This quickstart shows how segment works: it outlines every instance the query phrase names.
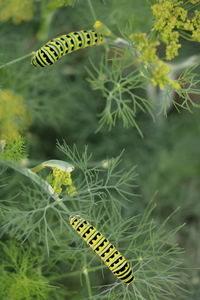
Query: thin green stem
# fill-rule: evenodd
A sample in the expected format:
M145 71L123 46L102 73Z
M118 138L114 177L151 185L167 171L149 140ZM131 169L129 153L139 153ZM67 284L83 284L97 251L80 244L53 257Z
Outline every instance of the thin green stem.
M97 19L96 14L93 7L91 0L88 0L88 4L90 8L90 10L94 20L96 21Z
M19 58L13 60L0 66L0 69L2 69L10 65L14 64L27 58L34 55L36 53L34 51L26 55Z
M81 273L82 275L82 270L78 270L76 271L72 271L74 272L65 273L57 276L53 276L49 278L53 281L54 280L59 280L65 278L67 278L80 275ZM103 265L103 266L101 265L99 266L94 267L90 268L87 268L87 272L89 273L90 272L94 272L103 268L105 268L107 267Z
M32 172L36 173L43 169L44 168L43 164L41 164L37 165L37 166L30 169Z
M45 40L48 36L49 30L53 16L55 13L55 11L49 11L47 8L47 1L43 1L41 4L41 10L40 23L38 33L37 31L37 36L38 40Z
M198 3L191 5L191 7L188 7L187 10L190 11L199 6L199 3ZM184 7L189 4L191 4L191 2L190 1L186 1L188 2L184 3L183 7L184 5Z
M88 270L86 266L84 266L83 273L85 277L86 281L87 288L88 292L89 299L92 299L92 294L91 285L90 281L89 274Z

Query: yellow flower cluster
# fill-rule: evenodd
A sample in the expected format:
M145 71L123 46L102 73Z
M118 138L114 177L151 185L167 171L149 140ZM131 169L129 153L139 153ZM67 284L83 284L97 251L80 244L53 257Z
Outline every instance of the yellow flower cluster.
M128 37L134 42L139 53L140 53L138 57L138 61L142 61L148 63L154 63L156 60L157 62L158 57L156 53L156 47L160 44L157 40L157 42L149 42L148 37L147 39L146 33L140 33L138 34L132 34Z
M32 19L33 18L34 8L33 1L31 0L0 0L0 21L7 21L11 19L14 22L12 23L18 24L24 21L28 21Z
M155 87L157 85L159 86L161 90L165 88L167 84L171 86L171 88L177 89L180 89L180 84L175 80L170 80L169 77L171 70L170 72L170 67L163 62L162 60L158 60L158 61L154 68L152 72L152 83Z
M200 42L200 11L195 11L195 14L193 18L192 19L193 28L192 33L192 39L195 41Z
M14 140L18 138L20 134L27 130L29 125L30 125L30 119L27 111L24 104L24 99L22 96L14 94L12 91L6 90L1 90L0 93L0 139L5 139L6 141L10 140Z
M77 193L75 188L72 183L71 173L69 172L64 171L55 167L53 169L52 167L52 172L47 178L47 182L51 185L54 190L56 194L60 194L64 191L63 190L62 186L68 186L67 189L66 189L69 195L73 195Z
M162 89L163 89L168 85L175 89L180 89L180 86L178 82L174 80L170 80L169 77L171 71L169 66L161 60L160 59L156 53L156 47L161 43L157 42L150 42L147 37L145 32L140 34L132 34L131 33L130 38L134 43L134 45L138 54L138 61L142 63L145 67L146 66L151 73L152 78L151 81L154 86L159 86L161 90Z
M179 42L180 36L187 37L188 33L184 34L184 32L191 31L191 36L188 37L188 39L192 39L194 41L200 41L200 11L195 11L193 16L188 15L188 11L180 6L184 4L183 1L170 1L158 0L159 3L151 6L153 14L155 17L154 29L160 32L161 36L161 40L166 44L166 59L171 60L178 55L178 49L182 46ZM191 1L191 3L196 3L199 1Z

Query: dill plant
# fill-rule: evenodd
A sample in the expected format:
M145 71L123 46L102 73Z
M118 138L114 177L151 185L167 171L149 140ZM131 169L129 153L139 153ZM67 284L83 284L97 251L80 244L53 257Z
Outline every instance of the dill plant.
M92 1L61 1L21 1L31 8L31 13L25 17L24 8L19 12L10 0L6 3L9 13L7 18L17 23L33 19L34 35L30 40L31 31L18 28L18 35L8 40L6 31L2 49L7 49L6 55L10 58L14 53L9 41L15 41L17 52L23 57L0 64L1 83L4 90L9 88L25 97L32 125L28 135L22 125L12 124L13 129L23 133L31 148L30 158L24 160L24 142L7 144L6 149L2 138L0 152L1 178L0 205L2 249L1 275L2 279L0 295L5 299L79 299L186 299L190 297L183 270L184 253L177 241L183 229L181 217L172 224L173 216L161 218L154 204L155 200L150 200L157 187L155 176L150 182L152 190L147 188L146 200L139 196L133 154L137 138L129 141L129 157L125 164L126 152L113 158L108 149L120 152L120 143L127 147L127 132L118 125L118 119L122 120L124 127L134 126L142 136L143 132L138 123L146 113L157 120L174 106L190 109L199 105L193 101L192 94L199 94L199 81L198 76L199 54L187 58L183 63L177 61L167 62L178 55L179 46L178 33L185 43L198 42L198 20L197 1L174 1L143 1L148 20L131 18L133 4L128 1L97 1L95 9ZM36 46L35 39L41 41L53 33L66 31L66 15L71 22L72 30L79 30L78 25L99 24L97 30L104 32L106 37L105 48L97 49L90 65L85 62L86 53L74 56L50 70L34 71L21 60L31 57ZM87 219L109 238L132 265L136 281L128 287L118 282L101 262L73 231L69 224L68 217L77 212ZM167 23L164 31L157 25L167 16L156 13L165 5L173 11L178 11L170 36L166 37ZM105 125L117 131L114 141L107 135L107 144L103 146L104 138L99 134ZM55 140L66 138L72 142L78 142L78 146L70 146L64 142L55 147ZM82 145L89 142L94 153L93 157L86 147L81 151ZM135 12L141 11L141 1L135 1ZM175 92L182 99L179 104L174 99ZM24 282L26 290L21 290L18 282ZM83 82L86 76L85 65L87 65L88 83ZM37 18L32 17L39 2ZM141 149L136 149L143 154L144 145L140 140ZM160 47L167 47L164 58ZM90 134L98 128L97 138ZM126 26L128 10L130 18L129 26ZM70 6L70 13L64 9L65 4ZM175 197L168 193L166 199L170 197L172 202ZM103 16L105 24L101 22L95 22ZM120 9L120 5L126 5L126 10ZM81 98L77 96L77 90L81 91ZM193 15L184 18L188 11ZM20 40L22 31L24 35L24 41ZM52 160L56 156L63 160ZM176 208L176 201L170 212ZM188 28L188 20L193 27ZM16 67L16 63L20 63L21 68ZM96 90L95 95L89 88ZM24 49L30 53L24 55ZM161 154L161 172L163 159ZM62 6L62 11L55 10ZM156 143L156 138L149 143ZM37 30L34 22L38 22Z
M161 226L151 219L151 214L154 206L151 202L143 216L129 216L127 207L136 205L137 197L133 195L134 189L135 168L126 171L119 167L121 156L109 160L95 166L86 148L82 155L76 147L70 148L65 144L59 144L59 148L64 152L68 160L76 168L72 172L73 184L76 188L76 193L63 192L58 196L49 186L45 179L35 173L42 169L41 165L31 170L9 163L4 164L27 177L31 181L25 186L21 178L22 185L20 195L16 196L7 203L2 202L1 209L3 213L1 230L2 234L13 236L19 240L28 241L34 239L42 242L47 248L50 257L52 248L56 247L58 252L64 253L62 259L72 263L72 270L61 274L49 275L48 282L54 285L56 281L76 275L81 275L85 277L90 299L111 299L115 296L119 299L145 299L150 296L155 299L165 299L169 297L175 297L176 293L173 287L182 286L179 271L181 260L182 250L173 244L173 236L179 228L168 232L165 228L167 220ZM114 240L116 245L130 259L136 278L136 282L128 288L116 282L100 263L92 252L84 246L80 239L75 236L68 222L69 214L79 213L86 217L90 216L91 221L99 227L103 222L104 226L101 231L107 232L109 239ZM107 279L115 282L110 285L100 285L100 274L95 281L90 273L102 268ZM56 161L57 169L64 165L62 161ZM50 165L50 161L42 164L44 168ZM29 185L32 181L37 183L38 187Z
M38 264L38 261L36 257L26 246L22 247L23 246L13 242L0 243L1 253L1 259L2 263L0 267L1 269L1 276L0 293L1 299L11 299L15 300L26 299L47 299L48 292L51 290L51 286L49 285L47 280L41 273L42 266Z
M121 36L116 36L116 34L110 33L111 45L115 46L115 50L110 50L112 56L118 57L107 57L103 64L101 60L99 67L94 67L95 73L89 71L91 88L100 90L106 101L105 108L100 115L99 130L105 124L112 128L116 123L116 119L122 119L124 127L133 126L142 134L137 123L136 112L141 111L146 111L151 115L158 116L167 114L173 104L182 108L189 109L196 106L194 102L189 99L183 74L194 67L199 65L199 55L188 57L187 62L180 64L175 61L167 63L179 55L178 49L182 47L179 39L182 38L190 42L199 42L199 12L198 7L193 2L175 1L152 1L151 9L154 16L152 28L149 32L139 33L131 33L134 29L132 19L129 23L129 27L120 28ZM177 93L182 100L181 104L177 104L173 99L173 92ZM160 57L159 47L165 45L165 54L163 58ZM198 81L195 84L196 89L199 90ZM141 93L141 89L146 90L147 93ZM190 79L186 84L190 86ZM126 48L129 50L122 50ZM193 77L196 76L194 72ZM117 50L121 48L121 51Z

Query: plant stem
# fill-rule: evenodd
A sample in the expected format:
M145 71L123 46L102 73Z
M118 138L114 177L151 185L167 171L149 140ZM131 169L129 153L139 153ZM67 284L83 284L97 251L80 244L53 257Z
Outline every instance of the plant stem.
M37 33L37 39L41 41L41 40L45 40L48 36L49 30L53 16L55 12L53 11L49 11L47 8L47 1L42 0L44 1L41 4L41 11L40 22L39 29Z
M88 270L86 266L83 268L83 273L85 277L86 281L87 288L88 292L89 300L91 298L92 300L92 293L90 281Z
M92 15L94 20L96 21L97 19L96 14L93 7L91 0L88 0L88 4L90 8L91 12Z
M34 55L36 53L34 51L26 55L19 58L13 60L0 66L0 69L4 69L3 68L16 63L25 59L29 57Z
M32 172L36 173L43 169L44 168L43 164L41 164L37 165L37 166L30 169Z
M78 271L75 271L63 274L57 276L53 276L49 278L52 280L59 280L65 278L67 278L80 275L81 273L82 275L82 271L80 270L76 270ZM87 267L87 271L88 273L98 271L96 270L101 270L103 268L107 268L107 266L103 265L99 265L99 266L88 268Z

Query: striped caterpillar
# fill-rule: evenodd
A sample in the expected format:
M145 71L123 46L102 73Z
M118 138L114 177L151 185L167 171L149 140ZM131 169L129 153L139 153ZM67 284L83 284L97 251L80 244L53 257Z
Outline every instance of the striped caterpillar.
M73 215L75 216L70 216L69 220L71 225L77 232L85 241L100 257L103 261L117 278L124 282L125 284L129 284L135 279L131 268L129 264L126 260L116 248L94 227L87 221L78 215Z
M63 56L73 52L80 49L91 46L102 44L103 40L103 36L95 31L93 30L81 30L83 31L69 33L69 34L58 37L51 40L38 50L35 53L32 59L32 64L36 67L41 66L39 67L44 67L48 65L52 65L52 64Z

